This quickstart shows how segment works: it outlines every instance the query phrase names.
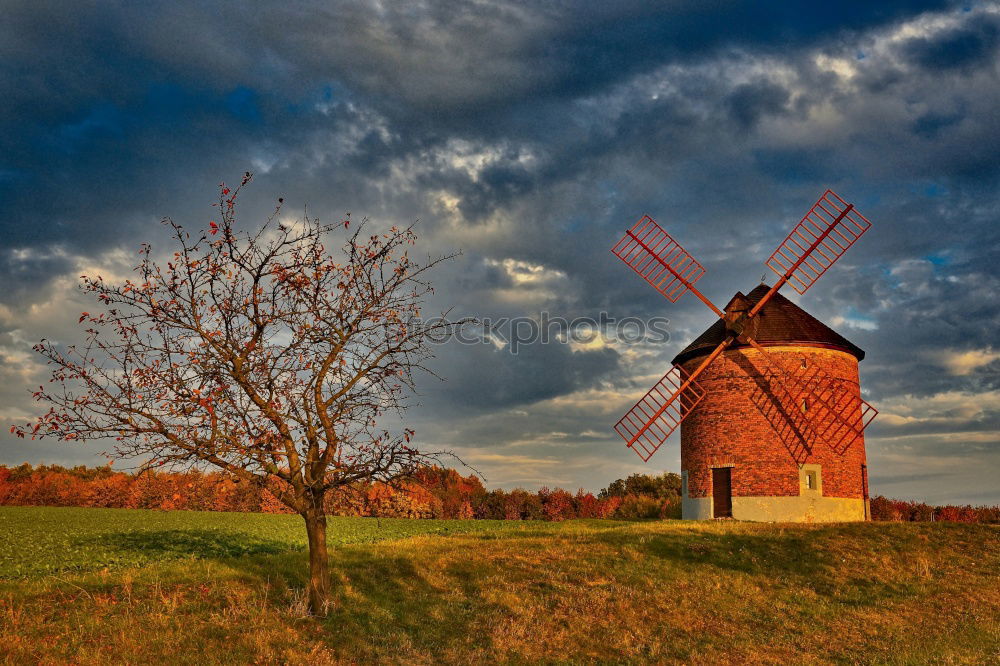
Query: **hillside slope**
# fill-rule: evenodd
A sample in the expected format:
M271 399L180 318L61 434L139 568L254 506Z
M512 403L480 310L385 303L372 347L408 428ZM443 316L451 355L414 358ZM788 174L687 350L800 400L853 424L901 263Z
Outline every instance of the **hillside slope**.
M986 663L1000 659L1000 529L989 526L946 524L773 525L730 523L572 521L558 524L531 523L493 531L416 537L336 547L333 557L338 603L327 620L303 617L300 591L306 562L301 551L251 553L240 557L217 557L208 551L199 559L157 562L138 567L0 580L0 653L9 661L232 663L258 660L317 663L383 661L407 663L509 661L765 663L789 662Z

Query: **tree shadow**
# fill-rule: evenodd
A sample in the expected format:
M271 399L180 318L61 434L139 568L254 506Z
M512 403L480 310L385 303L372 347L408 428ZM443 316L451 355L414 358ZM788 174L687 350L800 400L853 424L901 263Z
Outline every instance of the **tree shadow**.
M813 527L796 525L778 534L734 531L704 532L692 530L651 534L639 540L634 533L605 533L596 535L597 539L620 548L631 547L650 557L695 570L707 570L705 576L712 576L712 571L742 574L792 587L802 587L843 606L869 606L889 600L905 598L913 593L912 584L882 576L877 567L873 566L868 576L843 577L837 570L842 558L836 552L837 536L843 536L843 526ZM864 535L852 530L849 535L863 548Z
M493 646L493 639L481 630L483 618L514 614L508 607L490 601L482 582L489 573L471 562L455 561L440 569L424 572L419 569L419 562L436 556L431 553L397 555L369 545L354 544L331 548L330 573L333 583L333 604L329 615L321 621L331 630L330 645L349 654L364 655L363 661L394 661L401 652L422 655L429 660L444 651L456 649L489 651ZM309 563L304 552L244 558L229 563L252 581L298 592L306 588Z
M74 540L73 546L99 546L129 553L139 553L152 559L170 559L188 557L196 557L202 559L214 559L237 558L249 555L274 554L302 549L283 541L267 539L247 534L201 529L175 529L171 530L134 531L107 533Z
M621 548L628 546L640 550L643 554L687 566L710 567L752 575L794 575L814 577L832 563L828 554L807 534L774 536L763 534L732 532L704 532L684 530L676 532L648 534L640 538L634 533L603 533L596 536L601 542Z
M504 604L512 595L494 595L497 568L506 566L504 558L513 557L519 567L529 566L515 554L556 546L538 540L558 538L560 533L536 528L503 533L462 535L462 544L443 538L440 543L419 541L410 546L360 544L331 547L330 565L334 603L328 617L320 621L328 631L328 646L365 662L396 661L402 653L416 661L433 661L442 654L469 653L490 654L502 649L503 638L488 629L506 621L516 621L518 608ZM835 527L759 529L739 523L692 528L670 521L663 530L632 529L633 524L615 524L617 528L577 533L566 531L571 546L581 548L584 557L608 557L607 566L601 565L602 574L623 586L647 585L663 565L680 567L697 580L735 574L752 576L763 584L807 589L844 606L871 606L913 592L877 575L847 580L832 574L840 559L831 545L843 544L844 529ZM288 543L208 530L171 530L103 535L101 543L129 550L221 560L249 585L280 592L269 603L277 603L279 612L303 613L308 569L306 552ZM517 579L530 597L533 585L543 585L545 594L573 594L564 587L548 587L552 573L544 558ZM495 538L513 541L488 558L462 555ZM617 559L603 549L638 552L649 564L637 567L634 558Z

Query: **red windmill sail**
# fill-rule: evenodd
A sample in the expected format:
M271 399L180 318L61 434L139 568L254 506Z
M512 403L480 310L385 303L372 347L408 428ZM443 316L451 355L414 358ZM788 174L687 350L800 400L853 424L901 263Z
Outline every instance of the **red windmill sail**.
M645 462L652 456L693 409L704 398L705 392L696 382L686 382L688 375L680 366L672 366L665 376L653 386L647 394L630 410L620 420L614 428Z
M794 290L801 295L871 227L870 222L831 190L827 191L766 261L766 265L781 278L790 282Z
M675 302L705 273L705 269L647 214L628 230L625 236L611 251L624 261L668 300Z
M784 368L752 337L756 328L754 319L787 281L799 294L804 293L871 227L870 222L831 190L827 190L767 260L767 264L780 278L751 309L725 312L716 306L694 286L706 270L648 215L639 220L611 250L672 303L689 290L725 322L726 336L697 368L688 375L678 366L674 366L615 426L615 430L643 460L648 460L679 425L697 406L706 393L695 380L725 349L736 343L750 345L760 352L780 388L779 392L791 405L812 404L798 436L809 440L792 456L800 456L820 440L842 455L860 436L878 412L870 404L839 386L836 381L815 367L800 372Z

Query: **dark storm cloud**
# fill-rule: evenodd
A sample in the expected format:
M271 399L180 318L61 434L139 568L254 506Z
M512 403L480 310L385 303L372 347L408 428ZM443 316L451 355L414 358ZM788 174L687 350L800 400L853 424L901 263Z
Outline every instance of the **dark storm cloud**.
M905 41L899 49L904 57L921 67L936 70L949 70L972 67L990 63L996 59L997 46L1000 42L1000 21L993 17L989 17L947 31L930 39L923 37L915 38Z
M736 122L745 130L751 129L763 114L775 115L784 111L789 98L788 91L780 86L765 82L761 84L743 84L736 88L725 100L730 113Z
M961 7L938 3L840 3L806 8L780 3L355 2L249 7L243 3L25 3L8 3L0 30L0 232L0 281L0 347L11 386L39 377L25 357L28 340L71 335L58 313L78 307L60 294L80 266L102 264L117 247L130 257L137 242L160 238L157 221L166 214L190 226L208 220L217 182L258 173L242 204L245 221L259 220L282 195L291 209L332 219L347 211L379 221L420 221L431 254L460 247L466 252L439 273L436 306L456 305L455 315L536 316L542 308L560 316L670 316L673 339L663 345L574 349L558 344L527 346L516 357L490 346L443 348L435 367L449 382L425 384L420 435L445 443L504 452L505 442L536 440L540 454L561 462L571 485L602 486L607 465L622 454L608 427L685 342L711 323L711 314L690 295L671 305L609 255L608 248L643 212L655 216L708 268L699 285L718 304L756 285L768 254L828 185L855 203L876 226L800 303L868 351L862 377L872 399L892 414L873 427L872 458L889 462L903 441L929 461L951 438L979 466L1000 409L989 402L1000 381L996 349L1000 199L1000 93L996 4ZM30 409L17 388L0 395L18 417ZM27 449L4 440L0 459L25 457ZM518 281L515 270L538 270L537 282ZM508 478L544 478L543 466ZM915 477L894 486L909 489L927 481Z
M42 252L6 249L0 255L0 284L4 285L3 302L15 306L26 306L37 301L48 282L55 275L63 275L74 267L73 261L63 253L54 251Z
M472 118L463 128L486 134L507 123L480 123L512 108L515 115L532 115L541 97L577 98L672 60L689 60L724 46L796 46L816 37L885 22L914 11L914 6L862 3L825 12L789 12L756 5L731 7L732 14L721 23L716 6L696 3L659 8L642 3L572 7L530 4L437 3L376 8L365 3L318 4L293 10L260 9L249 13L242 4L165 3L156 7L82 3L71 6L33 2L9 5L3 36L5 63L5 122L17 125L18 132L4 132L5 170L33 181L48 171L52 178L28 183L31 190L55 189L73 182L115 182L114 174L136 170L128 145L167 136L180 142L169 156L152 149L136 160L152 171L149 157L166 159L195 152L184 137L210 141L197 146L209 160L217 142L290 133L305 120L296 118L294 108L333 84L344 97L357 97L407 126L431 125L463 108ZM259 96L271 98L275 108L261 110ZM90 210L101 198L79 201ZM239 142L225 151L239 154ZM135 192L148 201L149 190ZM71 168L73 178L58 178ZM27 202L16 199L15 210Z
M236 5L169 4L154 10L84 4L45 11L39 3L12 6L7 31L7 123L17 130L4 132L3 225L12 242L39 244L67 238L95 246L121 239L136 222L177 208L171 197L197 176L210 183L235 160L252 161L253 146L266 145L278 153L298 153L318 140L317 132L337 132L348 104L368 105L393 121L391 139L370 131L353 149L349 165L336 159L324 165L348 176L355 186L383 175L390 159L441 143L455 127L438 130L438 122L461 109L471 120L453 122L465 132L483 136L507 130L534 141L547 141L539 132L562 121L566 106L542 101L553 96L574 99L670 61L690 61L723 46L791 47L914 12L912 7L843 7L836 12L797 14L772 9L737 7L721 25L715 7L698 5L651 8L643 4L571 9L556 6L439 4L378 9L364 3L248 13ZM463 213L473 221L552 179L564 178L584 154L592 162L610 151L668 145L675 151L694 118L663 118L667 103L625 115L616 128L591 128L578 111L575 131L562 130L562 144L538 174L509 163L492 164L476 182L456 182ZM729 98L729 108L743 126L780 105L781 87L764 82L738 87ZM336 105L334 117L319 118L305 110L323 93ZM420 185L449 185L446 170L435 182ZM181 175L169 166L180 161L188 165ZM45 226L27 223L29 216L49 221ZM309 169L292 158L287 169ZM102 222L81 219L80 210ZM362 190L361 203L373 197Z
M537 402L564 395L592 386L611 375L618 367L618 355L612 348L593 351L573 351L565 344L535 344L521 345L515 355L508 348L499 349L490 344L451 346L446 353L452 356L448 380L432 392L424 402L442 413L450 411L495 411Z
M943 130L956 124L961 121L963 117L963 113L944 113L928 112L918 117L913 123L911 127L913 133L923 138L930 139L936 138Z

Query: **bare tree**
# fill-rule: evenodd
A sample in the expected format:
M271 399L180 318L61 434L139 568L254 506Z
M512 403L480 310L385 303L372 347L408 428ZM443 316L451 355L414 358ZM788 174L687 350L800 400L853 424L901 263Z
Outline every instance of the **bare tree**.
M248 232L236 230L235 211L238 192L252 177L247 172L238 188L221 187L219 219L194 235L167 218L177 248L170 261L156 261L149 244L142 244L135 278L113 285L98 276L83 276L81 288L96 297L101 312L82 313L79 322L87 325L84 345L65 348L44 340L34 347L53 365L51 388L40 388L33 396L50 409L33 423L10 429L21 436L83 440L115 437L114 456L146 458L147 465L212 464L242 481L277 488L279 499L304 518L308 536L310 569L308 593L311 612L325 615L330 598L324 498L329 491L362 481L394 482L450 453L423 453L410 445L411 429L395 435L378 426L387 410L403 410L415 376L430 356L428 336L446 335L464 322L420 324L421 301L432 289L425 276L429 270L454 254L415 263L407 254L416 237L412 227L368 234L363 222L351 232L349 217L335 226L306 218L287 227L278 221L280 204L262 227ZM336 232L348 234L340 255L329 253L323 242Z

